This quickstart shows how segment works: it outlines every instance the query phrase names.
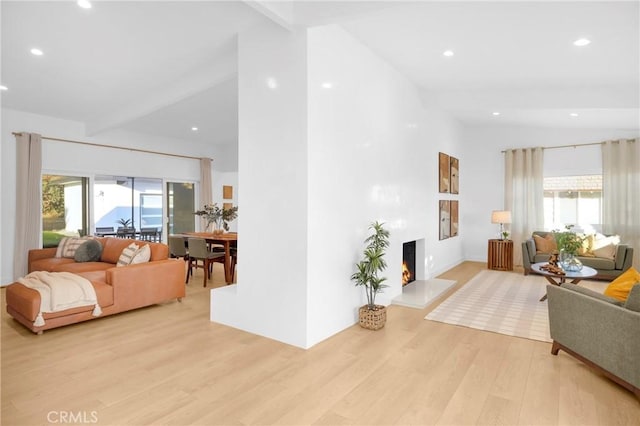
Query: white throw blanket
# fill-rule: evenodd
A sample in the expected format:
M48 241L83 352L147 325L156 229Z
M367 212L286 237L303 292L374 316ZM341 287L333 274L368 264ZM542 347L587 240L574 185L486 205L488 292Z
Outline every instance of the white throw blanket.
M34 323L34 326L42 326L46 324L41 314L60 311L75 307L95 305L92 315L97 317L102 314L101 308L98 304L95 291L89 280L69 272L57 272L35 271L18 280L22 284L39 292L41 299L41 303L40 310Z

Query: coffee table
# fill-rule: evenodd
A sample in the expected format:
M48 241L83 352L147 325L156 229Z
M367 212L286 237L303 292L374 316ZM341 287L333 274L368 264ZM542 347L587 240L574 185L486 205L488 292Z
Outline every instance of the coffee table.
M585 266L579 271L576 272L566 271L564 275L553 273L540 268L549 262L541 262L531 265L531 268L534 272L544 276L550 284L559 286L567 281L567 279L571 279L570 283L577 284L583 279L592 277L597 275L597 271L591 267ZM542 301L546 300L547 296L546 294L539 300Z

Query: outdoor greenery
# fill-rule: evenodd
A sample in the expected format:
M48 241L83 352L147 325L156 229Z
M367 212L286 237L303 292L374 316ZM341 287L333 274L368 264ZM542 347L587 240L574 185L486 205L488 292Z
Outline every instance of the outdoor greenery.
M367 245L363 253L363 259L356 264L357 272L351 276L351 280L354 281L356 286L364 286L367 297L367 306L369 310L375 310L375 299L378 292L387 287L384 283L387 277L380 277L378 274L386 269L387 265L384 258L385 250L389 245L389 232L383 226L384 224L376 221L370 225L369 229L373 231L364 241Z
M66 236L64 235L56 232L48 231L43 231L43 248L58 247L60 240Z
M42 209L43 217L53 218L64 217L65 208L64 199L64 190L63 186L52 182L52 176L48 175L43 175L42 180Z
M563 251L568 254L577 255L579 250L583 245L585 238L581 237L571 230L575 225L565 225L565 231L555 230L552 231L555 237L558 249L558 250Z
M119 224L124 228L130 228L132 223L132 220L130 219L126 219L122 218L118 220L115 222Z

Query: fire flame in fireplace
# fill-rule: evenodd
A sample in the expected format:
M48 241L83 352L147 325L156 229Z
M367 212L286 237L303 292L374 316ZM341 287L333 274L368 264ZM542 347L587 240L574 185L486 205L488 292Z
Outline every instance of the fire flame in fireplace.
M404 285L408 284L411 280L411 273L408 268L406 262L403 262L402 269L402 284Z

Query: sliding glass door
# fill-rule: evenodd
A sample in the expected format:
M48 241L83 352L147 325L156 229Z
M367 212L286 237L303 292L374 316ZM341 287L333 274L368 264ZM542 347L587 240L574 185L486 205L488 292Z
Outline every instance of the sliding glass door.
M95 177L94 192L95 227L105 229L132 228L138 232L143 228L155 228L157 232L162 233L162 179L133 177L111 176L100 175Z
M167 229L168 235L173 234L187 232L193 232L195 229L195 185L192 183L167 182L167 204L168 208L167 223Z
M65 236L78 236L87 235L89 226L88 201L88 177L53 175L44 174L42 178L42 213L43 247L56 247L61 239Z

